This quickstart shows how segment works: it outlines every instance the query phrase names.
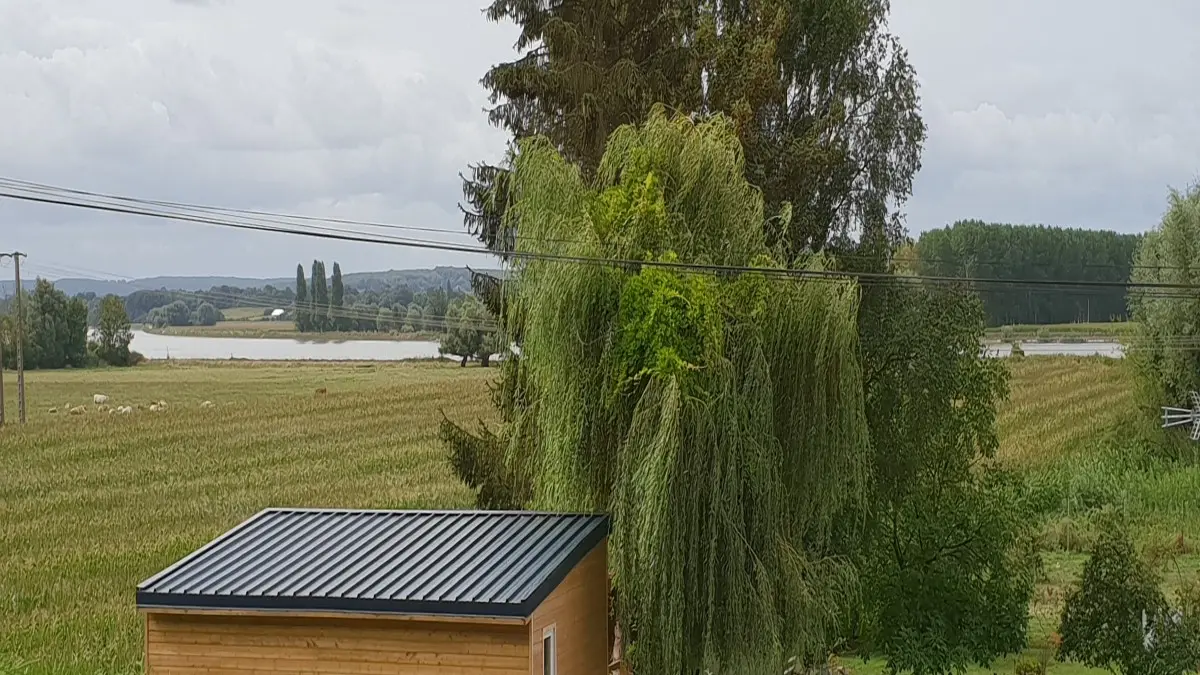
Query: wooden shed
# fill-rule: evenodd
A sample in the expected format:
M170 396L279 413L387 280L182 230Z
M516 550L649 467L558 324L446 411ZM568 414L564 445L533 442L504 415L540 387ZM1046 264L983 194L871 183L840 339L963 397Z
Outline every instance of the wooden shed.
M608 663L607 518L603 516L522 512L268 509L256 515L138 586L136 604L145 617L145 670L153 675L263 673L562 675L605 675Z

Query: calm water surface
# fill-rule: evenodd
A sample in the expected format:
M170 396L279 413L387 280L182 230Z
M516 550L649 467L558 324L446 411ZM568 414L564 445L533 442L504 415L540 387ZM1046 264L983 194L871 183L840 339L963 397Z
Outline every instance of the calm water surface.
M131 347L151 359L217 360L224 359L273 360L358 360L391 361L438 357L438 342L427 341L356 340L341 342L312 342L289 339L261 338L228 338L157 335L133 330L134 339ZM1113 358L1123 358L1122 346L1115 342L1086 342L1082 343L1024 343L1023 348L1027 356L1071 355L1080 356L1098 355ZM1011 346L1006 343L987 345L986 354L991 357L1003 358L1011 355Z
M425 341L358 340L340 342L311 342L288 339L264 338L229 338L158 335L135 330L131 348L151 359L216 360L223 359L272 360L358 360L391 361L438 357L438 343Z

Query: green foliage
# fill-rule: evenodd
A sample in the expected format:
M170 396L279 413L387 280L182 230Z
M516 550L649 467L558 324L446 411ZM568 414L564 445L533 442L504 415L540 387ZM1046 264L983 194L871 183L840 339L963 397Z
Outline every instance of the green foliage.
M191 324L191 311L186 303L181 300L177 300L162 308L162 316L166 326L185 326Z
M1124 282L1130 278L1134 254L1142 235L1071 228L993 224L967 219L949 227L929 230L919 236L916 253L918 271L927 275L1002 279ZM1119 288L1056 289L1054 293L1037 293L1018 286L1008 289L989 286L980 293L988 323L992 326L1019 323L1041 324L1123 320L1127 315L1124 290Z
M34 290L24 296L26 331L24 349L24 365L30 369L59 369L67 367L78 368L87 366L87 305L81 298L70 298L55 288L51 282L38 278ZM5 366L10 368L15 367L17 336L15 316L9 316L3 325Z
M131 323L121 298L115 295L108 295L102 299L96 339L96 354L104 362L113 366L127 366L134 365L134 358L129 346L132 340Z
M311 320L310 303L308 295L307 284L302 263L298 264L296 271L296 282L294 312L294 320L297 331L305 332L311 330Z
M616 322L619 327L614 348L614 360L623 367L616 374L615 391L620 394L631 381L644 377L677 378L682 382L688 381L690 372L698 369L710 353L721 350L721 322L716 285L710 278L696 275L682 275L649 266L625 282L620 298Z
M201 304L196 311L192 323L201 326L212 326L223 320L223 315L217 308L210 303L205 302Z
M323 261L313 260L309 288L311 297L310 306L311 329L318 332L328 330L329 326L329 297L324 265Z
M1092 667L1101 667L1129 675L1148 673L1177 674L1194 668L1198 660L1176 664L1169 657L1188 650L1175 643L1187 641L1182 635L1172 635L1180 629L1170 617L1170 609L1159 588L1159 579L1137 555L1124 527L1111 520L1100 536L1084 568L1081 583L1069 591L1061 614L1059 657L1064 660L1075 660ZM1146 627L1153 627L1161 640L1146 644ZM1164 644L1169 648L1160 651Z
M450 308L446 316L448 328L439 345L439 353L443 355L449 354L461 358L461 366L466 366L469 359L478 356L484 346L485 334L480 325L485 320L483 307L474 298Z
M421 306L414 302L409 305L407 309L404 330L409 332L425 330L425 325L423 319L423 312Z
M756 0L742 3L624 0L603 5L571 2L541 3L495 0L486 13L491 21L513 20L520 28L517 60L492 67L482 80L496 106L489 112L491 122L508 130L516 142L541 134L589 179L597 170L611 134L621 125L644 121L653 103L700 116L723 113L731 119L746 156L742 171L751 184L761 187L768 211L774 214L790 203L791 218L774 218L768 228L771 244L782 246L784 261L860 232L866 241L897 241L901 234L900 209L910 193L926 131L920 117L915 75L895 37L887 32L888 3L873 1ZM492 250L511 251L517 244L517 222L506 217L511 178L507 170L522 149L513 148L501 166L476 165L464 182L466 226Z
M978 358L984 316L977 298L961 289L896 282L872 290L861 312L866 388L866 413L871 432L873 491L865 521L869 524L863 544L864 609L862 618L863 652L886 655L890 672L957 673L973 663L986 666L999 656L1020 651L1025 643L1027 612L1036 573L1031 511L1015 478L991 467L980 470L976 465L993 457L997 447L996 406L1007 395L1007 373L1001 360Z
M1151 405L1188 405L1189 392L1200 389L1200 350L1195 348L1200 338L1200 294L1172 292L1165 289L1142 288L1132 290L1128 299L1133 318L1138 326L1131 342L1130 357L1136 368ZM1133 282L1195 285L1200 284L1200 194L1200 184L1185 192L1171 191L1168 210L1157 228L1146 234L1137 252L1135 269L1132 278Z
M854 589L852 568L831 549L834 526L861 499L868 448L856 330L857 290L851 282L771 281L766 275L708 278L645 266L641 270L571 265L536 259L517 263L508 300L523 326L519 380L502 384L500 397L534 394L517 406L503 435L505 471L519 491L528 475L532 508L603 510L614 513L612 562L619 591L618 616L635 640L634 669L654 673L780 671L790 656L819 661ZM669 119L659 110L641 127L622 127L614 133L592 181L586 179L544 139L523 143L512 174L513 198L505 218L519 219L521 251L645 260L684 260L775 268L764 240L762 197L746 180L734 125L722 117L697 125L685 118Z
M1046 675L1047 671L1047 664L1039 660L1030 658L1018 660L1014 667L1014 671L1015 675Z
M398 328L394 311L390 308L385 307L379 309L377 316L376 323L378 330L383 331L392 331Z
M344 303L345 292L340 264L334 261L331 283L331 294L328 312L328 326L333 330L342 331L349 330L351 321L344 310Z

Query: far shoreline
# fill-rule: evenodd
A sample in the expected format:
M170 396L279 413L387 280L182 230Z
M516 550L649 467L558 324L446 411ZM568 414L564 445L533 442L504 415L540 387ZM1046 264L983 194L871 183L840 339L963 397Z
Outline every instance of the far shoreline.
M144 326L136 328L144 333L167 337L220 338L237 339L268 339L289 340L306 343L334 343L364 341L418 342L439 342L442 336L438 333L422 331L397 333L389 332L326 332L318 333L297 331L289 324L274 324L266 322L223 322L212 326L182 326L159 328ZM264 324L261 327L246 324Z

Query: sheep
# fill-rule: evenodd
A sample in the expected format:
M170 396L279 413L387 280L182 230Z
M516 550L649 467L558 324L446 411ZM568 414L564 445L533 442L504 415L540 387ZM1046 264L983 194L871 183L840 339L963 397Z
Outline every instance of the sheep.
M132 414L133 410L132 406L120 406L115 410L119 414Z
M323 395L327 393L327 389L326 387L322 387L315 390L315 393L319 395Z
M69 412L70 415L82 415L86 413L86 408L83 406L77 406L70 409Z
M102 413L107 412L112 412L112 407L106 404L101 404L97 406L97 411Z
M150 405L149 410L151 412L159 412L162 410L159 405L156 403Z
M109 401L109 397L107 395L99 394L95 394L93 397L93 401L95 405L100 405L105 404Z
M214 406L213 402L208 400L204 400L200 405L201 408L213 408Z
M51 407L49 410L50 415L51 414L57 414L59 408L55 407Z

